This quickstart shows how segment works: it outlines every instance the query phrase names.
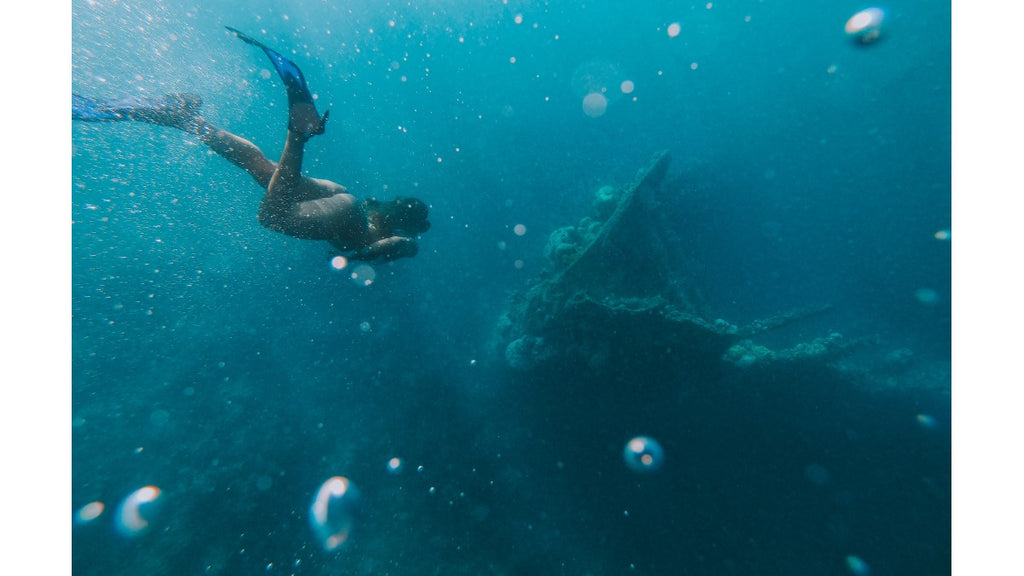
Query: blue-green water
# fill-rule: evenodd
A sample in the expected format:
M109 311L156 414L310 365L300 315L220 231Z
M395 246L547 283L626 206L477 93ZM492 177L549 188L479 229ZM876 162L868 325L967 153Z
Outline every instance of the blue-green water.
M105 514L72 532L75 574L864 574L940 574L950 572L949 438L950 244L934 236L950 227L950 6L911 0L886 3L885 36L873 46L856 46L842 30L861 2L548 2L502 1L320 2L73 2L73 91L98 97L189 91L202 95L207 119L253 141L274 159L284 142L286 94L262 53L230 36L224 25L245 31L296 60L331 121L307 149L306 173L342 183L356 196L416 195L431 205L431 222L417 257L379 266L369 287L330 267L329 244L292 239L260 227L255 216L262 190L242 172L179 131L135 123L73 125L73 505L104 501ZM670 174L684 189L664 210L679 225L665 234L693 262L695 282L713 315L741 324L806 304L830 302L834 310L775 336L785 346L832 331L875 339L867 359L912 349L912 368L875 375L887 392L853 394L826 376L801 374L764 381L634 370L630 378L670 392L633 403L609 400L608 388L624 387L621 371L560 387L512 374L488 346L510 295L548 268L543 253L550 232L585 215L597 187L624 183L661 148L672 151ZM309 528L308 509L319 484L341 474L360 486L364 508L350 543L324 554ZM145 484L160 487L162 508L147 532L127 539L112 528L118 501ZM637 476L622 463L623 444L635 434L655 434L665 449L666 464L654 474ZM603 87L608 105L599 118L584 114L584 95ZM386 468L392 456L405 463L397 475Z

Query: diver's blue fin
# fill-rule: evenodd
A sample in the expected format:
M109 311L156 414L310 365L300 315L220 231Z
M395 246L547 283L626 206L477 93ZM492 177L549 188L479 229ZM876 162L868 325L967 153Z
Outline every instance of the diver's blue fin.
M290 104L300 102L313 104L313 98L308 88L304 77L301 71L295 63L258 41L231 27L225 27L243 41L247 43L258 47L264 51L271 61L280 77L286 86Z
M308 136L322 134L329 114L329 110L321 117L316 110L313 98L309 90L302 72L296 64L272 49L234 28L226 26L227 29L243 41L259 48L267 55L286 87L289 105L289 129Z
M121 102L116 103L108 100L100 100L81 96L73 93L72 96L72 119L86 121L115 121L128 119L123 113L119 112L117 104L125 104Z

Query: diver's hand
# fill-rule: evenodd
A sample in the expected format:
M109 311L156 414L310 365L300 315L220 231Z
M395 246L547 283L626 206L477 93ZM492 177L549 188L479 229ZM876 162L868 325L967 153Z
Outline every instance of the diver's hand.
M411 238L400 236L392 236L373 243L353 253L350 258L353 260L360 260L367 261L381 259L388 261L394 260L399 258L415 256L418 252L418 246L415 240Z

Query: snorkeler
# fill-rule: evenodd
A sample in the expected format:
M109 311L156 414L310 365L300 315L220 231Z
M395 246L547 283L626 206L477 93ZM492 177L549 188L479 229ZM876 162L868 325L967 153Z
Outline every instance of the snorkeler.
M287 139L279 162L275 164L253 143L213 125L200 116L201 98L190 94L171 94L156 98L131 98L99 100L72 94L72 119L86 121L137 121L175 128L196 135L202 143L233 164L243 169L266 191L259 207L258 220L264 227L300 239L326 240L353 260L390 260L417 255L416 236L429 230L428 206L417 198L401 197L385 203L370 198L360 201L335 182L302 176L301 167L305 143L314 136L323 134L329 114L319 115L302 73L294 63L261 43L232 28L227 28L239 38L264 50L287 88L289 112Z

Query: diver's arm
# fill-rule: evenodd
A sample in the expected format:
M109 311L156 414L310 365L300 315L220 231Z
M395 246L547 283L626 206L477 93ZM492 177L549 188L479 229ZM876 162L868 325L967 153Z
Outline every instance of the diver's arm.
M349 258L353 260L362 260L367 261L381 259L385 261L389 261L405 257L414 257L418 252L418 246L415 240L411 238L402 236L392 236L377 241L365 247L354 252Z

